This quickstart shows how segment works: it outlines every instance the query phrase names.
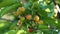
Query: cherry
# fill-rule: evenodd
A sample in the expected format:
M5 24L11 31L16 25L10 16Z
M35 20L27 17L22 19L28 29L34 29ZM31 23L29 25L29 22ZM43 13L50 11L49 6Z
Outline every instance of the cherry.
M29 32L33 32L33 29L31 28L29 28Z
M39 21L39 16L35 15L34 18L35 23L36 22Z
M28 14L26 17L26 19L31 20L32 19L32 15Z

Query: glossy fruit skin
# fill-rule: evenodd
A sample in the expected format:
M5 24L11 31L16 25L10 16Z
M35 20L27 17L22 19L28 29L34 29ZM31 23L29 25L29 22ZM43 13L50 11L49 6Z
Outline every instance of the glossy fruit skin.
M35 15L37 16L34 16L34 21L37 22L39 21L39 16Z
M43 20L39 20L38 23L39 24L43 24Z
M20 19L22 21L26 20L25 19L25 17L21 16Z
M29 32L33 32L33 29L31 28L29 28Z
M19 7L15 13L14 11L14 15L17 16L20 14L24 13L25 12L25 8L23 7Z
M32 15L28 14L26 17L26 19L31 20L32 19Z
M16 10L20 13L21 13L25 12L26 8L24 7L20 7Z
M25 12L26 8L24 7L19 7L17 10L17 11L19 14L23 14Z
M20 11L24 12L25 11L25 7L21 7L20 10Z

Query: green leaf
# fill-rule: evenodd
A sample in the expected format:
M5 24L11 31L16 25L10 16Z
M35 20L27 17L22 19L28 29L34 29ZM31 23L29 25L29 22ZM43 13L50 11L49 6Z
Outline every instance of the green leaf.
M48 25L46 24L50 24L56 26L55 20L56 22L56 20L49 17L42 17L42 19L44 22L44 24Z
M0 32L1 30L5 30L8 29L6 30L10 29L7 27L9 27L11 22L9 21L4 20L0 20Z
M0 3L0 8L11 5L18 2L16 1L18 0L4 0L4 1Z
M44 34L53 34L53 32L49 30L47 31L43 31Z
M13 30L16 29L17 23L18 22L15 22L11 23L11 24L9 28L10 30L13 29Z
M39 28L42 29L48 29L48 26L44 25L39 25Z
M29 8L27 9L31 8L32 4L32 2L26 2L25 4L24 2L24 7Z
M0 12L0 17L4 16L3 15L8 13L8 12L17 8L22 5L20 3L16 3L10 6L5 8L5 9Z
M52 17L54 14L54 3L50 2L52 3L48 4L47 3L43 1L44 2L40 2L40 6L42 10L40 11L44 10L44 12L48 7L50 11L50 12L45 11L48 12L47 13L47 16L50 17ZM50 0L45 0L48 1ZM44 13L43 12L43 14L44 14Z
M27 32L23 30L18 30L17 34L26 34Z
M39 1L37 0L30 0L33 2Z
M0 4L2 1L4 0L0 0Z
M42 31L38 30L37 29L37 34L42 34Z
M47 12L41 9L40 8L38 12L37 10L37 14L42 17L47 17Z
M60 30L60 19L58 19L57 29Z
M17 32L17 30L8 30L10 31L3 33L6 34L16 34Z

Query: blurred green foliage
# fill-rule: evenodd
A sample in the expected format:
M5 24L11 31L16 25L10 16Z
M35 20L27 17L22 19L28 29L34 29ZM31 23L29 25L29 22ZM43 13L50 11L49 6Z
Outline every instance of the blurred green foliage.
M37 34L42 34L42 31L44 34L57 34L57 32L56 31L54 32L54 28L56 30L57 29L60 30L60 24L57 24L60 23L60 20L56 19L54 16L55 12L54 12L54 3L52 2L52 0L25 0L26 1L26 3L22 3L22 0L0 0L0 8L3 8L3 9L0 9L1 11L0 11L0 34L36 34L37 33ZM44 21L44 24L43 25L39 25L35 23L33 21L28 20L27 19L23 21L24 22L21 30L20 30L20 26L16 24L18 24L18 21L19 19L18 19L19 16L16 16L13 14L14 11L17 11L17 10L19 7L22 7L22 6L26 8L26 11L23 13L23 16L26 16L27 14L31 14L33 18L33 16L38 15L40 19ZM4 19L1 20L2 16L4 16L6 14L10 13L10 15L13 15L14 16L14 20L12 21L11 20L4 20ZM31 27L32 24L35 24L35 27L34 27L34 32L31 33L30 32L28 32L28 27ZM58 0L58 4L60 4L60 0ZM48 25L52 25L50 26L50 29L48 28ZM58 23L55 22L57 20ZM52 17L54 17L52 18ZM24 0L23 1L24 1ZM4 8L3 7L4 7ZM7 17L7 16L6 16ZM28 24L27 23L28 23ZM21 24L20 24L21 25ZM27 24L27 25L26 25ZM36 30L35 30L36 29Z

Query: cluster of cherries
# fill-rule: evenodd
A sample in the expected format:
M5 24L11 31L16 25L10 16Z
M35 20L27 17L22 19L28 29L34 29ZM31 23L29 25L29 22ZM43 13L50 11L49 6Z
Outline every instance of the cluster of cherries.
M27 20L32 20L32 16L33 15L29 14L27 15L25 16L27 17L21 16L19 21L18 21L20 25L20 28L22 28L22 24L26 17ZM20 14L24 13L26 9L25 7L22 7L18 8L16 12L13 14L17 16ZM43 20L40 20L39 16L37 15L36 14L33 18L33 21L39 24L43 24ZM29 32L33 32L33 29L31 28L28 29Z
M38 15L35 15L33 19L34 21L35 22L39 24L43 24L43 20L40 20ZM20 22L19 20L20 26L21 27L22 27L22 23L25 19L25 17L21 16L23 17L20 17ZM28 14L29 15L26 15L26 19L28 20L32 20L32 15ZM29 32L33 32L33 29L31 28L28 29Z

